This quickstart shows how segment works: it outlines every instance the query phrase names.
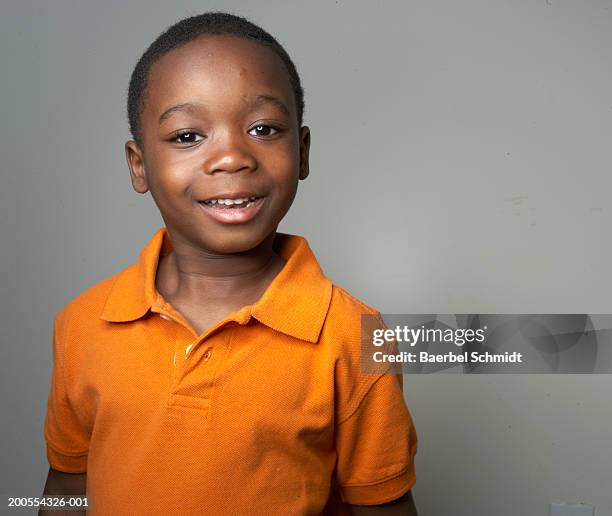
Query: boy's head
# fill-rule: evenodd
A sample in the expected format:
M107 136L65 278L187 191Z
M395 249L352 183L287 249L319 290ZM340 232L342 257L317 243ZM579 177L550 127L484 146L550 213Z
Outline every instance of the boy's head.
M168 228L175 236L206 250L219 253L234 253L253 249L273 233L295 198L298 180L308 176L309 128L301 126L304 106L302 87L295 66L280 44L266 32L242 17L220 12L211 12L182 20L160 35L145 52L133 71L128 91L128 116L133 139L126 143L126 155L134 189L141 194L150 191Z

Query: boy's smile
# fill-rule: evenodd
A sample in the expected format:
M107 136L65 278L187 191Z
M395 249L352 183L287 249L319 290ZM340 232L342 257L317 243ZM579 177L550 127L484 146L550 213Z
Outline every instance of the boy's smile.
M201 249L213 253L241 253L255 248L271 237L294 200L299 180L308 176L309 128L298 126L294 95L284 63L273 51L262 45L229 35L204 35L164 55L151 67L141 119L142 147L132 140L125 145L134 189L141 193L150 191L170 232Z
M225 194L221 194L206 200L200 201L200 205L217 221L227 223L242 223L247 222L256 216L265 201L265 197L256 195L251 192L233 192Z

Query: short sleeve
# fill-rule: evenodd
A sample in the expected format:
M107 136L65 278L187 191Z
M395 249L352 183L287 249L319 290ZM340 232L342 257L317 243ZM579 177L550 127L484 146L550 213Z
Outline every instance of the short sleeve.
M47 410L44 425L44 435L46 443L47 458L51 467L59 471L70 473L86 473L89 442L89 435L79 418L75 407L71 404L66 389L64 369L64 348L63 315L61 311L55 318L53 328L53 361L50 390L48 395Z
M402 386L403 380L401 375L383 374L374 380L353 413L337 424L336 445L338 457L336 472L336 479L344 502L353 505L376 505L385 503L399 498L411 489L416 480L414 461L417 448L417 436L413 422L403 397Z

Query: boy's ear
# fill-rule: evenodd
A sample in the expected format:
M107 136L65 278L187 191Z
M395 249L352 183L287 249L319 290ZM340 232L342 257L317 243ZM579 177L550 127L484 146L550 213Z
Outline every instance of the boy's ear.
M309 174L309 159L310 137L310 132L309 127L303 126L300 130L300 166L299 179L302 180L306 178Z
M126 158L128 166L130 172L131 180L134 190L139 193L146 193L149 189L146 174L143 154L137 142L133 140L126 141L125 148Z

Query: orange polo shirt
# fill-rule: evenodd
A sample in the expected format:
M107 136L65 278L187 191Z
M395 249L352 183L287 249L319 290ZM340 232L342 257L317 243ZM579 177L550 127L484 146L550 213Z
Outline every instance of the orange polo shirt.
M53 369L44 428L49 466L62 472L87 473L88 514L106 516L168 514L195 515L314 515L323 512L333 480L344 502L360 505L380 504L400 497L415 484L414 458L417 444L415 429L402 395L401 375L363 373L360 364L360 314L377 313L325 278L305 238L277 233L274 246L287 263L257 302L234 312L199 335L155 289L155 276L160 255L171 253L172 245L167 229L162 226L145 246L138 261L123 271L88 288L60 310L54 320Z

